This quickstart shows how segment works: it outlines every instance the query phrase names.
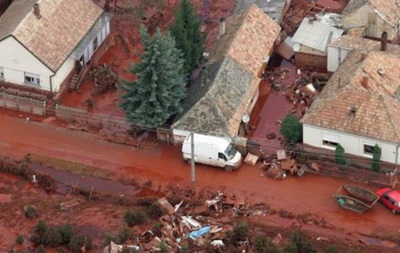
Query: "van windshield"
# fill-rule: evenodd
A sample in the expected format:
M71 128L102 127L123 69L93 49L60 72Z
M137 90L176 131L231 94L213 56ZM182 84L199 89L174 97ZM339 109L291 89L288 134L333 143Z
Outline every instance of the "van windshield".
M237 151L236 150L232 145L229 145L226 151L225 152L225 153L229 159L229 160L233 158L235 155Z

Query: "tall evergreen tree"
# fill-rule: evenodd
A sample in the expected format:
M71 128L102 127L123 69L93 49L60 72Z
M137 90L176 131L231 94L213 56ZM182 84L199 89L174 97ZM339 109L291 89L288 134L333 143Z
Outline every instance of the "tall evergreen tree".
M176 44L174 39L169 32L162 34L158 28L153 36L149 35L146 29L142 25L141 30L141 36L144 47L144 51L141 57L141 62L133 66L130 71L136 75L137 79L133 82L125 82L123 86L125 93L121 95L122 100L120 106L126 113L127 120L138 126L151 127L151 128L160 126L172 115L181 111L181 101L186 94L186 80L185 75L182 70L184 61L180 50L176 48Z
M201 20L195 15L192 4L189 0L182 0L179 6L175 12L175 21L170 27L171 34L174 36L177 44L177 48L181 49L184 55L185 62L184 67L185 73L189 73L193 69L195 68L202 56L203 52L203 48L205 37L201 33Z

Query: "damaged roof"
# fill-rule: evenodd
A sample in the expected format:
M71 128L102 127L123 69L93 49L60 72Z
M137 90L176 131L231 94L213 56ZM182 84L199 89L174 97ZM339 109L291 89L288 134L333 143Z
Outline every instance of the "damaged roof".
M346 7L341 14L345 15L351 13L365 4L369 4L374 11L379 15L389 24L394 28L397 24L400 18L400 2L397 0L350 0Z
M356 50L348 54L346 59L332 76L321 93L314 101L311 106L302 119L302 123L353 134L390 142L400 142L400 73L397 68L400 64L400 57L383 51L362 52L361 50Z
M58 70L64 62L102 14L104 11L91 0L24 0L14 0L9 7L0 18L0 41L12 35L18 41L49 68L54 72ZM39 19L33 12L33 7L35 3L39 3L40 13L41 17Z
M337 48L343 48L351 50L358 49L362 49L367 51L371 51L380 50L381 46L381 42L379 41L363 38L356 37L347 35L344 35L332 42L327 46ZM395 54L400 56L400 46L395 44L387 43L387 53Z
M329 24L324 23L316 20L310 20L307 18L303 18L302 22L291 40L294 42L322 52L326 52L326 47L331 41L336 39L340 37L344 31L344 30L336 28Z
M173 128L204 134L227 137L232 137L237 135L242 118L246 113L258 88L260 80L259 73L271 51L278 36L281 28L260 9L255 5L251 5L247 10L227 18L225 22L225 33L216 40L210 52L206 70L201 74L207 76L206 81L202 82L198 79L190 89L184 103L185 113L177 116L178 120L173 124Z

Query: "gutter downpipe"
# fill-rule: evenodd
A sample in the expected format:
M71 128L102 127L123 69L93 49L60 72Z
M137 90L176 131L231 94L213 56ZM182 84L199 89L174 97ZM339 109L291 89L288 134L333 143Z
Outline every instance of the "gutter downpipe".
M398 156L399 152L400 142L398 145L397 143L396 150L395 164L395 168L397 169L398 163Z

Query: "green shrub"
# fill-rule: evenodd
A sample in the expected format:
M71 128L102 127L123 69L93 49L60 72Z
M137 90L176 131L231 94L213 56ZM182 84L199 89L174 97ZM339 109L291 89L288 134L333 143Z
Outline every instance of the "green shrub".
M33 205L28 205L24 207L24 215L28 218L35 218L39 216L39 213L37 207Z
M324 250L323 253L339 253L339 251L336 247L332 245L328 245Z
M46 225L45 221L41 220L40 219L38 223L35 227L34 232L40 233L42 234L46 232L48 228L47 223Z
M74 253L80 253L83 246L85 246L86 250L88 250L92 249L92 242L91 238L80 235L74 235L68 244L68 248Z
M155 224L154 225L152 231L155 236L161 237L162 233L161 234L161 229L163 226L163 224L161 223L157 223Z
M125 213L124 217L125 221L129 227L136 225L143 224L145 221L145 216L143 212L139 210L140 211L135 211L129 210Z
M270 238L269 238L264 235L256 235L253 240L253 248L255 253L279 253L280 251L272 242Z
M118 243L121 244L125 243L127 240L131 239L133 234L131 230L130 230L126 227L125 227L119 232L118 237Z
M58 229L57 229L53 227L49 227L46 231L42 236L42 242L45 246L56 247L62 245L62 237Z
M61 226L58 230L62 240L62 244L68 244L75 233L74 228L73 226L69 224L64 224L66 225Z
M372 170L376 172L379 172L381 169L381 148L376 144L374 147L373 151L373 155Z
M240 223L242 224L235 224L233 230L233 238L234 242L244 241L247 240L248 228L248 224L245 222Z
M292 114L288 114L283 120L280 127L280 132L282 135L288 142L293 144L298 142L301 141L303 128L301 123L300 122L299 118Z
M157 201L156 201L152 203L149 208L148 213L151 218L156 219L162 216L165 212L163 208L161 207Z
M159 251L162 253L168 253L167 247L164 241L161 241L160 245L159 246Z
M303 238L303 236L300 232L296 231L292 233L290 239L295 245L296 246L299 253L316 253L316 251L313 247L311 243L307 240Z
M18 235L16 239L16 243L19 245L22 245L24 243L24 239L22 235Z
M341 165L345 165L346 163L345 155L345 151L343 147L339 144L338 144L335 150L335 160L336 164Z

